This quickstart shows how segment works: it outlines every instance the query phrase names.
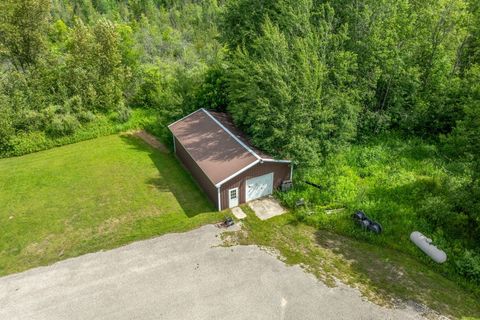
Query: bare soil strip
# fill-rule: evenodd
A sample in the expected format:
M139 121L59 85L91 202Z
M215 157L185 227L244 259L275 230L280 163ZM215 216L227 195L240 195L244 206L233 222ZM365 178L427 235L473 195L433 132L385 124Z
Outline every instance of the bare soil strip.
M139 131L137 131L133 133L133 135L140 138L148 144L154 148L155 148L164 153L168 153L170 152L166 146L162 143L154 136L143 130Z

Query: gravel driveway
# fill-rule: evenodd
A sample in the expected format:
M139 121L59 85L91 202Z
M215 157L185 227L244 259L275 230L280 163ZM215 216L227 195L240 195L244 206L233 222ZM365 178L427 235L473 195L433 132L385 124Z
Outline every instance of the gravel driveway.
M150 240L138 242L114 250L89 254L57 263L51 266L38 268L22 273L0 278L0 319L116 319L296 319L421 319L420 315L411 309L387 309L363 300L357 291L345 286L330 289L297 266L287 266L270 254L254 246L220 247L219 229L210 225L187 233L167 235Z

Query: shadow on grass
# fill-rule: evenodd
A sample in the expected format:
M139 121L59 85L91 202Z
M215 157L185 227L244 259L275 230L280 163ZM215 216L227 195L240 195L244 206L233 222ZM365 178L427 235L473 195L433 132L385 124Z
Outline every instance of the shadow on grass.
M477 303L474 294L469 294L454 282L445 278L440 274L433 271L430 267L419 262L407 255L394 250L364 243L323 230L319 230L315 234L316 243L322 248L330 250L348 262L348 272L352 274L354 281L361 281L376 293L387 298L392 298L395 304L408 305L422 312L426 311L419 303L426 305L431 308L442 313L459 317L472 316L476 317L480 316L480 308Z
M174 196L184 212L189 217L193 217L202 213L215 211L213 205L209 202L207 198L199 188L189 173L185 171L172 154L163 153L149 146L140 139L130 135L122 135L121 138L124 142L136 150L147 153L159 172L159 177L149 179L145 182L162 192L171 192Z

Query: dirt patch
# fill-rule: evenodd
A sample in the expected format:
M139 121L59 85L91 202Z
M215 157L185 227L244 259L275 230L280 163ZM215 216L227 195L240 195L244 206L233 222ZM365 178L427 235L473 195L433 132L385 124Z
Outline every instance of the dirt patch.
M43 241L31 243L23 249L23 252L27 255L35 255L40 256L44 254L49 248L50 242L53 238L54 240L54 235L49 235L46 237L42 240Z
M154 148L159 150L164 153L168 153L170 152L166 146L162 143L154 136L143 130L139 131L137 131L132 134L137 137L138 137Z

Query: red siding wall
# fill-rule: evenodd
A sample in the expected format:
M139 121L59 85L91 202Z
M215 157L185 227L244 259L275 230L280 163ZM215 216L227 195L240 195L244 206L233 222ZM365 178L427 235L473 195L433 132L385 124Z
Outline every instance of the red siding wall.
M284 180L290 179L291 169L290 170L291 163L286 163L264 162L256 165L239 175L226 182L222 185L220 190L221 204L221 210L228 208L228 190L237 187L239 188L239 204L245 203L246 180L273 172L274 173L273 182L273 189L279 188Z
M215 206L218 209L218 192L215 186L203 172L197 164L186 151L179 141L174 137L175 148L175 152L178 158L181 162L192 175L198 184Z

